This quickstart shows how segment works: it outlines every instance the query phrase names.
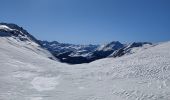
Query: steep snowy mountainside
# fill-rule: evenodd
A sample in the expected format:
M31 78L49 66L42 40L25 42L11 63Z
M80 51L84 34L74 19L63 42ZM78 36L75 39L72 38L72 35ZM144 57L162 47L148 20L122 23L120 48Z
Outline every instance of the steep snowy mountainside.
M38 54L20 45L15 45L9 41L6 37L0 37L0 76L0 100L57 100L55 99L62 100L169 100L170 96L170 46L170 42L162 43L144 50L128 55L116 58L108 58L97 60L91 63L85 64L73 65L69 65L48 59L48 58Z
M39 43L39 41L25 30L21 27L19 27L19 26L15 24L5 23L0 23L0 31L2 35L2 33L7 34L4 36L12 36L22 41L33 41L37 43L38 45Z
M44 49L36 38L35 38L25 30L21 27L17 26L19 25L4 23L0 23L0 37L2 40L0 41L5 41L11 43L13 45L20 47L26 48L32 51L34 51L34 52L44 56L48 57L52 59L55 59L55 57L48 51Z

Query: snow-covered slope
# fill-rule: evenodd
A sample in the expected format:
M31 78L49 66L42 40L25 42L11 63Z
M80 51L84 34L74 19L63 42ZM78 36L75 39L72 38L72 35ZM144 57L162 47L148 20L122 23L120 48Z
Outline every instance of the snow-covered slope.
M170 98L170 42L162 43L153 47L134 53L130 55L126 55L118 58L109 58L98 60L88 64L74 65L69 65L48 59L47 57L42 55L27 48L23 47L23 45L19 45L12 40L15 38L0 37L0 96L0 100L169 100Z

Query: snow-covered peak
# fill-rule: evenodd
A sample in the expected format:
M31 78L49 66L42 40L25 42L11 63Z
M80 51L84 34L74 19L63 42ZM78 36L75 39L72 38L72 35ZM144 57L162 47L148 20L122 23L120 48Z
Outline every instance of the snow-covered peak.
M34 37L21 27L19 27L19 26L15 24L1 23L0 24L0 36L5 36L12 37L19 41L35 42L35 43L39 44L36 38Z
M0 40L7 44L8 43L9 43L14 46L21 48L24 48L29 50L37 54L42 55L49 58L54 59L56 58L52 56L51 53L43 48L42 47L38 40L34 37L21 27L19 27L19 26L15 24L1 23L0 24Z

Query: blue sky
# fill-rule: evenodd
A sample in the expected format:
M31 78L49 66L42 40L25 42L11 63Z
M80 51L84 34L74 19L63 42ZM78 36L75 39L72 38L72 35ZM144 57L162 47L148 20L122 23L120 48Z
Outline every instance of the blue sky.
M0 0L1 4L0 13L0 21L2 22L15 23L22 26L38 39L51 41L54 40L61 42L81 44L99 44L104 43L115 40L123 42L143 41L156 42L165 41L170 40L170 0Z

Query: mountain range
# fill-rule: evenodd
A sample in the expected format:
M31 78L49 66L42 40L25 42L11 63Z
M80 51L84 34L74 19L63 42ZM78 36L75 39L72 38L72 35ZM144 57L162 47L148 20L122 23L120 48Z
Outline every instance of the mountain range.
M134 48L142 47L146 45L152 45L152 43L146 42L136 42L128 44L123 44L118 41L113 41L109 43L102 45L78 45L66 43L60 43L56 41L51 41L53 42L39 40L34 37L21 27L15 24L1 23L0 24L1 26L0 31L4 33L8 32L7 33L9 34L2 34L1 32L1 36L6 35L14 37L22 41L32 41L36 43L43 48L44 48L50 52L54 57L60 61L65 63L74 64L89 63L96 60L108 57L119 57L124 55L130 52L133 53L130 51ZM52 59L54 59L53 57Z

